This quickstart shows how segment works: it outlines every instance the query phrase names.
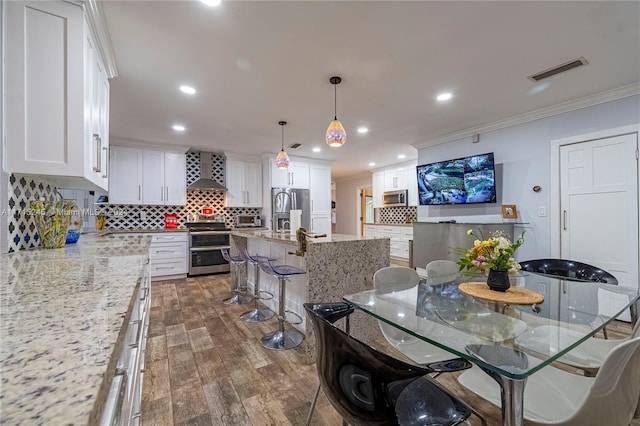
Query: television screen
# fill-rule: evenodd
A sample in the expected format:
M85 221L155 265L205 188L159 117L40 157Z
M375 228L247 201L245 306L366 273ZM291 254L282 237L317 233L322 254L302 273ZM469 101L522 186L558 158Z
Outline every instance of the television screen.
M478 155L455 159L417 166L417 173L419 205L467 204L476 203L496 203L496 194L494 157L493 152Z

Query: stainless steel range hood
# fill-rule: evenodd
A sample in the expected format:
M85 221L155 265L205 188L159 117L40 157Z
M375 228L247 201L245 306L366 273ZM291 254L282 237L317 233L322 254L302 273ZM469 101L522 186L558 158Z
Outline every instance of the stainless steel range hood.
M227 191L227 188L215 180L213 178L213 168L212 153L208 152L200 152L200 179L199 179L187 187L188 190L192 189L206 191Z

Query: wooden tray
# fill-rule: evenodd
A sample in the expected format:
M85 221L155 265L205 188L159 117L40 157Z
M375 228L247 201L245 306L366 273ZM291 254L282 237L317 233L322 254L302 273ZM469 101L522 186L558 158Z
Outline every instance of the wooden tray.
M507 291L503 292L491 290L485 282L467 282L459 285L459 290L466 294L480 299L508 304L527 305L541 304L544 300L544 296L537 292L525 288L512 286Z

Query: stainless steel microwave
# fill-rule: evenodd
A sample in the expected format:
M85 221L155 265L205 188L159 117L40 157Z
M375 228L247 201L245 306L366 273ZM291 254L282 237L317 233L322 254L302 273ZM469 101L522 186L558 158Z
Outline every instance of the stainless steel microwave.
M396 191L388 191L383 193L383 207L406 207L408 204L408 190L400 190Z
M260 215L237 215L236 218L236 227L240 228L241 227L258 227L262 226L262 221Z

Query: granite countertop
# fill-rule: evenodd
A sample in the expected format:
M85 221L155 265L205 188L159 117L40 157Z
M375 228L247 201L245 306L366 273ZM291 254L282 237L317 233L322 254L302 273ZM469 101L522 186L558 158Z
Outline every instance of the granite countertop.
M115 234L138 233L153 233L176 232L189 232L188 228L184 227L180 227L172 229L162 228L138 228L116 229L106 229L98 232L99 235Z
M365 225L388 226L395 226L408 227L412 227L414 222L410 223L365 223Z
M8 424L87 424L104 381L112 379L107 367L111 359L135 288L141 277L147 260L151 237L139 235L107 235L83 234L78 243L59 249L40 249L24 250L0 256L0 342L1 411L2 422Z
M243 230L241 231L235 230L230 232L233 235L248 238L258 238L281 243L286 243L297 244L297 240L295 235L292 235L288 232L284 233L280 233L269 230L255 231L249 231ZM324 243L333 243L349 241L356 241L373 239L371 237L342 234L332 234L326 237L311 238L307 237L307 243L317 244Z

